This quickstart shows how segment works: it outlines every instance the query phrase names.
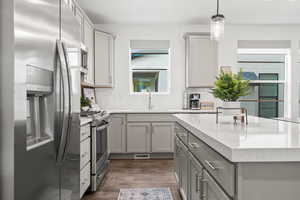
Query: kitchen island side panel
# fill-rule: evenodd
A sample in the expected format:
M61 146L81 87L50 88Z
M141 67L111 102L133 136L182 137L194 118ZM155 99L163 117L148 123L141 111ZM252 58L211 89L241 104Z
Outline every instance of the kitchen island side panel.
M237 200L296 200L300 199L300 162L295 163L291 162L281 163L275 162L277 163L237 163Z

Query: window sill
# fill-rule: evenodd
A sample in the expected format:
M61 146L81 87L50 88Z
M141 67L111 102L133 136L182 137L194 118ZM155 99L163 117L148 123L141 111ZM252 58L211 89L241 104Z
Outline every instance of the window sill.
M130 95L135 96L135 95L138 96L149 96L149 93L147 92L130 92ZM151 96L157 96L155 95L159 96L170 95L170 92L151 92Z

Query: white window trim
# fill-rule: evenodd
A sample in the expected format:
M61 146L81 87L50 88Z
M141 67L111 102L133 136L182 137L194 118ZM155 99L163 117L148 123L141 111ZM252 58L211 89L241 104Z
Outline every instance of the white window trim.
M290 49L252 49L240 48L242 49L238 49L237 52L239 54L290 54Z
M280 83L284 85L284 114L283 112L284 117L288 117L290 100L291 88L288 87L289 83L289 77L292 66L291 63L291 50L289 49L245 49L241 48L237 50L238 55L239 54L284 54L285 56L285 79L276 81L257 80L250 81L250 83Z
M133 89L133 78L132 74L134 70L140 70L140 71L144 70L150 72L148 71L152 71L151 69L147 70L140 68L142 69L133 69L131 63L131 48L129 48L129 85L129 94L132 95L136 95L140 96L141 95L149 95L149 92L134 92ZM160 68L163 70L167 70L167 83L168 81L167 91L165 92L151 92L152 95L169 95L171 90L171 54L170 47L168 50L169 59L169 63L167 67L166 65L166 68ZM161 66L157 66L153 71L157 71ZM164 50L162 49L156 49L159 50ZM140 67L142 67L141 65Z

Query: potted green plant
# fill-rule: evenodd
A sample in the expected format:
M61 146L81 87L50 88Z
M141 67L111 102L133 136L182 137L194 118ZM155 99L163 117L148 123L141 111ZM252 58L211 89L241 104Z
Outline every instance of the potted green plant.
M82 96L81 99L81 108L83 111L87 111L91 105L91 102L89 98L85 97Z
M214 84L215 85L213 89L212 90L212 94L217 98L223 101L223 108L241 108L240 103L238 100L240 97L248 95L250 90L249 85L249 81L243 79L242 74L241 72L237 74L235 74L231 72L227 72L225 73L222 69L220 73L216 78L216 80ZM223 110L223 115L229 115L240 114L240 110L226 110L227 109Z

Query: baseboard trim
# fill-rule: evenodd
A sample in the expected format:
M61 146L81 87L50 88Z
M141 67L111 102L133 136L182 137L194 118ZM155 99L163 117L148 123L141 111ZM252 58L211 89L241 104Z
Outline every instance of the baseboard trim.
M109 159L113 160L116 159L135 159L136 155L139 154L145 154L143 153L110 153ZM145 153L150 155L146 158L144 158L148 160L151 159L173 159L174 157L174 153ZM138 158L141 159L143 158Z

